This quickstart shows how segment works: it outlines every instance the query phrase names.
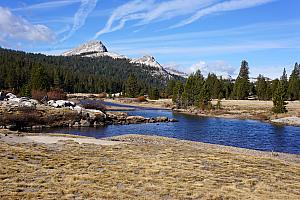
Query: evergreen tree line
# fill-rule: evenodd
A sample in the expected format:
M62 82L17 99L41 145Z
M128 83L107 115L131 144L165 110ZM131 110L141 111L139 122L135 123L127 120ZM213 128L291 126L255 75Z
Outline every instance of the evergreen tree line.
M43 90L47 91L51 88L60 88L69 93L81 92L86 93L99 93L103 92L110 93L116 93L125 91L129 75L136 77L135 87L139 93L147 93L150 88L156 88L161 92L165 87L168 77L157 75L153 76L155 68L148 66L139 67L133 64L127 59L114 59L110 57L102 57L94 58L75 56L70 57L58 56L48 56L40 54L34 54L4 49L0 48L0 89L8 90L12 90L17 93L29 93L33 90ZM174 77L177 81L181 79L180 77Z
M283 74L280 78L271 81L262 75L258 75L256 83L250 83L249 78L249 70L248 61L242 61L239 74L236 80L227 80L210 73L206 79L203 76L199 70L189 76L185 82L172 80L169 81L165 91L167 95L172 96L172 100L179 107L197 106L202 107L208 106L210 101L213 99L230 99L243 100L247 99L251 96L260 100L265 100L282 101L273 104L279 104L283 106L281 111L285 111L284 105L285 105L284 101L289 100L300 100L300 66L297 62L289 78L288 78L285 68Z

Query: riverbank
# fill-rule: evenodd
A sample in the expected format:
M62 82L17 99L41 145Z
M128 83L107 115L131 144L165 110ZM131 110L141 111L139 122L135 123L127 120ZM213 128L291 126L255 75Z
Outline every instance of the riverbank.
M127 135L110 138L101 141L116 142L108 145L89 143L78 144L73 138L79 139L83 137L60 135L54 135L55 138L60 137L62 141L55 143L41 143L41 141L18 142L16 133L2 131L0 137L0 185L0 199L35 199L39 198L46 199L155 199L300 199L300 159L299 155L265 152L195 142L183 141L167 138L153 136ZM4 137L12 137L14 141L7 142ZM42 134L49 140L51 136Z
M168 109L178 112L186 114L196 115L206 117L212 117L234 119L247 119L258 120L270 123L285 125L300 126L300 101L289 101L287 107L289 113L281 114L274 114L272 111L273 104L272 101L241 100L221 100L221 109L208 111L203 111L195 107L191 107L187 109L176 109L173 104L171 99L152 100L144 103L140 103L131 101L127 101L123 99L117 99L117 98L113 100L109 99L105 99L105 101L125 105L155 108ZM212 104L216 106L217 102L215 99Z

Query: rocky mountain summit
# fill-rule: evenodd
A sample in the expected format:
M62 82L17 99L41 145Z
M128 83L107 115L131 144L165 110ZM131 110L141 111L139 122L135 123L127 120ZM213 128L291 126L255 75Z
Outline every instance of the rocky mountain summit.
M85 55L97 53L101 53L108 52L106 47L105 47L101 41L91 41L87 43L79 46L79 47L76 48L66 52L61 55L65 56L80 55Z
M140 58L132 59L131 62L132 63L143 65L145 65L157 68L161 70L164 70L164 68L158 63L154 57L149 55L146 55Z
M117 59L126 59L127 57L122 55L116 54L118 53L108 52L108 51L105 45L100 41L90 41L90 42L83 44L78 47L68 51L62 54L64 56L73 56L77 55L87 57L95 57L108 56Z
M73 56L94 57L98 57L107 56L111 57L115 59L125 59L129 60L132 64L142 67L146 66L147 67L151 67L151 74L154 76L162 76L166 78L170 78L173 76L179 76L185 78L188 76L185 73L174 70L166 69L152 56L150 55L144 55L143 57L139 58L132 59L125 56L113 52L109 52L105 45L100 41L91 41L78 47L68 51L62 54L64 56Z

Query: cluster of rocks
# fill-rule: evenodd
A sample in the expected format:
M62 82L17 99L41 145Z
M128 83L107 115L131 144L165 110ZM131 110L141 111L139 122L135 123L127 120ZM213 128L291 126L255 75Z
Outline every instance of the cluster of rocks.
M151 123L162 123L173 122L177 122L177 120L172 118L165 117L147 118L140 116L128 116L127 113L113 112L115 113L108 113L108 118L111 122L113 124L122 124L120 125L132 124Z
M21 97L19 98L15 95L11 93L9 93L5 94L4 92L0 92L0 97L1 105L2 105L11 109L19 107L23 107L30 108L34 109L40 103L36 100L25 97Z
M5 113L15 113L13 108L28 107L36 109L41 110L45 113L44 115L52 116L57 119L58 123L44 125L36 124L30 127L22 127L22 130L30 131L31 130L38 130L55 126L84 127L99 127L107 125L121 125L134 124L149 123L176 122L176 119L170 119L166 117L147 118L140 116L128 116L128 114L123 112L106 112L102 111L93 109L86 109L82 107L71 101L63 100L56 100L58 101L51 100L43 104L40 103L36 100L24 97L19 98L15 95L11 93L6 94L0 93L1 98L0 105L5 108ZM65 115L66 112L75 113L73 117L68 119L69 121L61 120L63 119L58 116ZM2 128L15 129L14 125L9 125L0 127Z
M77 120L73 121L70 122L69 127L73 127L77 128L82 127L100 127L108 125L126 125L133 124L152 123L162 123L173 122L177 122L177 120L175 119L165 117L147 118L140 116L130 116L129 117L127 113L119 112L110 112L104 113L100 111L85 109L81 114L81 118Z

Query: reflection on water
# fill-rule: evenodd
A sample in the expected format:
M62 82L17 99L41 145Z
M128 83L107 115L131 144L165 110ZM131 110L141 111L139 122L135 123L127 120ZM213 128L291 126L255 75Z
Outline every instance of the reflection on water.
M61 132L100 138L126 134L139 134L156 135L188 140L205 142L209 143L226 145L252 149L300 154L300 127L284 126L276 126L271 124L253 120L222 119L220 118L208 118L182 114L164 110L138 110L129 112L130 115L139 115L149 117L165 116L178 119L180 121L176 123L139 124L125 125L114 125L96 129L92 128L76 129L70 129L50 130L53 132Z

